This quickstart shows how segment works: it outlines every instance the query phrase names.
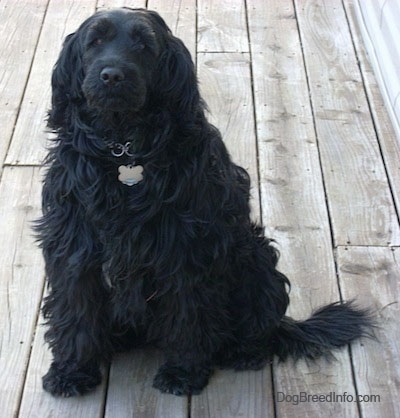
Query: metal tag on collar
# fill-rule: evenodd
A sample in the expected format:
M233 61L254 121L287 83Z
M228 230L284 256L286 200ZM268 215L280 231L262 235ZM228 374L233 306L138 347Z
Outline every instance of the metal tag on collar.
M139 165L130 164L128 165L122 165L118 167L119 177L118 175L118 180L122 183L128 186L132 186L135 185L143 180L143 166Z

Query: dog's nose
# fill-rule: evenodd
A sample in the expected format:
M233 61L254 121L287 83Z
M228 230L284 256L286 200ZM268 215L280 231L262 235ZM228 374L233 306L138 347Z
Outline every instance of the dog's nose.
M113 85L124 80L125 77L123 72L119 68L113 67L105 67L101 72L100 74L100 78L103 82L104 84L109 85Z

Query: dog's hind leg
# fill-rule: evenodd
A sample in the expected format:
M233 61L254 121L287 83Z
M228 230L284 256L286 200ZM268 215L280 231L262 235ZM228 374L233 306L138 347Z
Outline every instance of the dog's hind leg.
M229 309L231 320L231 326L234 339L234 344L225 345L223 349L218 353L217 360L218 365L223 368L232 368L238 370L250 369L254 370L262 368L272 357L271 336L283 317L289 302L288 291L287 287L289 283L288 279L276 269L277 257L276 251L262 235L255 235L255 239L248 243L245 250L238 248L231 274L235 274L237 278L237 283L230 295ZM255 229L255 233L259 233L259 230Z
M164 296L163 305L160 310L168 314L161 318L160 324L162 328L161 344L167 361L159 370L154 379L153 386L166 393L171 393L176 395L197 394L207 385L209 378L212 373L213 358L226 334L227 312L223 310L224 303L221 299L224 295L214 289L199 284L184 285L185 288L168 296Z

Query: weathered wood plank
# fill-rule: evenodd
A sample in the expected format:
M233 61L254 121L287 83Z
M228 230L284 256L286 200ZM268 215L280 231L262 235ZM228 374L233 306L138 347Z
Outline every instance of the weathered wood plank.
M269 8L253 5L249 10L249 22L252 50L256 116L258 140L263 219L267 231L283 248L294 247L300 252L295 261L303 265L304 272L315 273L320 272L323 276L332 274L331 239L318 151L313 125L312 114L308 97L308 92L296 23L291 2L286 1ZM319 260L330 259L325 268L321 271ZM318 251L322 257L312 257ZM326 294L326 302L332 295ZM330 292L336 292L334 285ZM269 22L268 28L264 23Z
M339 276L342 292L345 298L351 298L356 294L358 303L364 307L371 307L376 311L379 328L375 331L379 341L369 340L358 341L352 345L352 355L356 376L356 382L359 395L378 395L380 399L369 398L369 402L360 402L362 415L369 418L400 417L400 388L398 383L400 379L400 330L399 323L400 309L398 301L400 292L400 248L357 247L338 247L338 258Z
M112 364L110 374L110 378L105 415L106 418L129 418L133 417L148 418L179 418L187 416L188 406L188 401L187 397L179 397L171 395L162 394L157 390L152 387L153 378L161 364L161 354L155 351L147 350L135 350L130 353L120 355L115 358Z
M0 206L1 210L0 225L1 232L0 250L0 389L1 417L12 417L17 413L29 358L32 337L34 333L44 281L42 257L34 242L31 229L31 222L39 216L40 198L40 188L38 170L31 168L19 168L9 167L4 169L0 186Z
M296 363L290 361L284 365L274 362L275 399L278 418L288 417L292 418L303 417L311 418L320 417L340 417L355 418L360 417L356 402L326 401L321 403L319 396L325 396L326 400L331 393L338 394L347 393L355 398L356 391L353 385L348 350L346 349L334 353L335 361L331 362L322 359L314 363L306 364L303 360ZM308 396L307 400L301 400L300 396Z
M0 162L3 162L9 146L20 104L24 93L26 81L28 77L40 30L41 25L46 9L47 1L43 0L29 1L21 7L16 7L15 0L3 0L0 4L0 17L1 21L0 30L1 47L0 52L0 123L1 129L0 152ZM20 28L24 28L24 35L21 36Z
M259 417L274 417L273 401L271 387L271 369L267 367L260 371L238 372L230 370L217 370L211 379L210 383L204 390L201 395L193 397L191 401L192 407L191 418L208 418Z
M198 0L198 51L207 52L249 52L246 23L245 4L245 0L225 0L221 1L211 0Z
M174 35L178 37L183 41L190 52L193 60L196 61L196 0L150 0L148 3L148 8L156 11L160 14L172 31Z
M388 180L385 172L364 89L341 0L322 1L318 0L311 0L307 2L295 1L315 117L315 121L322 162L335 241L336 245L396 245L400 243L400 231L391 194L388 188Z
M352 35L361 69L366 91L381 149L388 174L392 192L398 213L400 213L400 139L397 137L384 102L376 79L367 56L360 32L359 31L356 19L353 0L346 0L344 3L349 21Z
M97 4L97 9L107 8L105 9L121 7L140 8L145 8L146 6L146 0L99 0Z
M291 301L288 313L296 319L303 319L309 316L312 310L322 305L339 299L332 248L330 229L318 152L298 30L292 1L275 1L267 7L255 2L249 5L249 27L253 65L253 78L259 153L262 218L268 234L276 240L281 253L280 269L292 280ZM296 365L289 361L283 364L275 363L273 368L276 416L280 417L317 416L357 416L356 404L300 403L281 401L282 392L286 395L298 395L301 391L311 395L327 394L331 391L343 391L354 392L351 380L350 360L346 350L336 355L339 361L332 364L321 362L308 365L301 361Z
M49 5L31 71L29 79L10 148L6 160L6 164L17 165L28 165L41 164L45 155L46 139L46 113L50 103L51 93L51 72L60 51L62 42L66 35L76 30L80 23L94 11L95 5L95 0L52 0Z

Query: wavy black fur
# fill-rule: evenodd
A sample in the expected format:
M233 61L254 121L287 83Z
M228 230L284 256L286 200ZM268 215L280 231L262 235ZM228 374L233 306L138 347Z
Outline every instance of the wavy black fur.
M369 310L357 308L353 301L342 303L336 302L323 307L315 311L310 318L304 321L296 321L289 317L284 316L272 339L272 350L282 361L286 359L290 356L296 360L303 358L315 360L322 356L329 358L332 356L332 351L348 344L354 340L365 336L374 337L373 328L375 327L373 318Z
M130 346L152 343L163 349L166 360L154 380L154 386L165 392L177 394L198 393L206 384L214 366L242 369L262 367L272 355L316 358L365 334L371 326L367 315L348 304L329 305L304 322L296 322L284 316L288 303L288 279L275 269L279 255L261 228L250 220L249 198L250 182L247 172L232 162L218 132L205 118L205 106L199 94L193 63L183 43L173 35L157 13L143 10L121 9L94 14L76 32L67 37L52 76L52 105L47 124L58 135L47 157L48 168L43 186L43 215L36 227L45 259L49 290L42 310L49 326L46 337L55 359L43 381L44 389L55 395L70 396L87 392L100 382L100 363L110 359L114 351ZM118 180L118 166L131 164L142 165L144 178L135 185L128 186ZM131 143L128 154L116 158L111 151L116 145Z

